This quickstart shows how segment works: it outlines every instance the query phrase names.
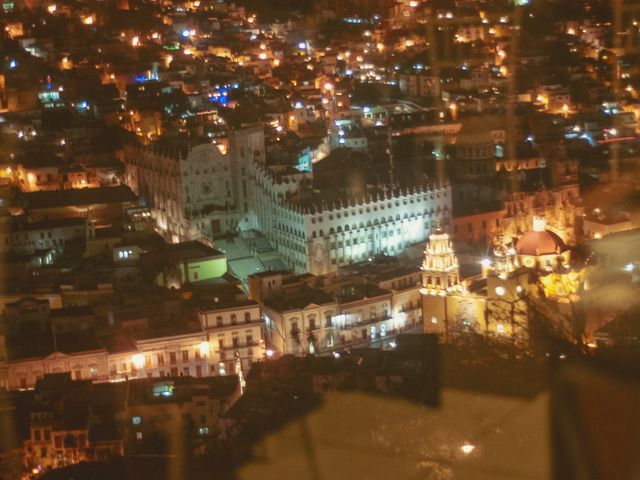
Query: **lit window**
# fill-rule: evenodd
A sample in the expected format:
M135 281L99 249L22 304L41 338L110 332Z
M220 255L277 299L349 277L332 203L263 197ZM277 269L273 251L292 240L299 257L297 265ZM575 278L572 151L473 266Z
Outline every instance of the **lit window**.
M205 341L200 343L199 348L196 352L200 355L201 358L206 358L208 355L210 351L210 346L209 342Z
M162 382L154 385L152 391L153 397L169 397L173 396L175 386L173 382Z

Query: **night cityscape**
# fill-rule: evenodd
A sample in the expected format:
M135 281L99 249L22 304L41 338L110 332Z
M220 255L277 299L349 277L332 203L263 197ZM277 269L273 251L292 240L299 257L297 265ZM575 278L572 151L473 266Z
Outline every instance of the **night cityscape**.
M0 17L0 479L37 480L328 479L638 479L640 369L640 0L1 0Z

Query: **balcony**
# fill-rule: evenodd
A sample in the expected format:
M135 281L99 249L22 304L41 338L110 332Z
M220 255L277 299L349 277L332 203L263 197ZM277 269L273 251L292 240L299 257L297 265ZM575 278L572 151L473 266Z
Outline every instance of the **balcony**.
M258 351L253 349L258 349L263 347L263 343L260 341L254 341L250 342L246 342L238 343L235 345L224 346L214 351L219 357L220 360L228 360L233 359L236 351L239 353L240 357L244 357L253 356ZM242 349L247 349L244 355Z
M253 319L248 322L243 320L232 323L224 323L220 325L214 322L209 321L208 325L203 321L203 328L207 331L212 332L219 331L227 329L231 329L246 326L263 326L263 320L258 318L259 319Z
M256 347L260 345L260 341L256 340L249 342L238 342L237 344L233 345L224 346L216 350L216 352L224 351L233 350L241 348Z
M362 320L337 327L342 331L349 330L356 328L369 326L378 323L384 322L392 319L392 317L388 315L377 317Z
M348 339L342 336L335 339L333 346L329 347L324 346L318 347L318 353L325 354L334 351L338 351L349 348L354 348L372 345L377 346L381 346L384 342L388 342L394 339L398 334L405 333L422 333L422 328L421 324L417 322L415 325L386 330L384 337L378 333L376 337L372 339L368 334L365 339L360 336Z

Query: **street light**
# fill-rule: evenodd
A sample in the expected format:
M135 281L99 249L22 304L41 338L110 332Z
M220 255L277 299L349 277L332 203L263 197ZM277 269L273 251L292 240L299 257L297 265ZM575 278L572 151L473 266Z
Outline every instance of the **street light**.
M468 455L472 453L475 449L476 448L475 445L467 443L464 443L460 448L463 454Z

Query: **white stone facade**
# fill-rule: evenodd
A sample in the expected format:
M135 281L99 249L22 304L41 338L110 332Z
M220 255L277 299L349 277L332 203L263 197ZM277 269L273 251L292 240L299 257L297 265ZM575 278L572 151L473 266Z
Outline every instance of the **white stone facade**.
M150 208L159 232L168 239L175 242L196 239L235 230L244 220L249 210L247 178L247 167L251 162L264 160L264 136L261 128L251 127L230 132L228 145L204 143L190 148L184 152L179 149L164 149L128 143L124 148L125 182Z
M288 266L297 272L308 272L318 275L336 272L339 266L356 261L361 261L379 254L396 255L402 252L408 245L424 241L439 220L443 225L449 225L451 213L451 191L449 185L427 185L423 188L391 192L374 197L365 197L342 204L315 206L301 206L287 200L288 194L296 193L300 180L311 175L302 173L277 177L260 165L254 164L252 175L252 199L255 207L254 228L261 230L280 252Z
M210 369L216 369L210 374L233 374L235 359L239 358L245 374L254 362L262 360L265 352L260 307L258 303L249 303L249 304L237 307L227 307L199 309L197 315L202 328L206 335L206 340L210 348L211 356Z
M449 185L441 185L406 191L399 191L372 198L363 198L357 202L336 206L304 215L304 222L308 237L308 259L307 270L317 275L336 271L339 265L367 259L381 253L392 256L400 254L409 245L424 241L438 222L448 226L451 214L451 194Z
M389 191L375 196L368 196L330 205L303 205L288 199L299 192L301 182L311 182L312 174L265 166L263 131L259 126L230 132L228 152L224 153L218 146L206 144L192 148L186 157L162 154L145 147L125 146L125 176L127 184L137 193L146 198L154 213L159 231L167 238L174 241L206 237L229 231L255 229L263 232L281 254L287 265L295 271L325 274L337 271L339 266L380 254L397 255L409 245L424 241L439 220L444 226L449 224L451 213L451 191L449 185L425 185L417 189Z
M234 374L237 351L245 375L252 364L264 358L264 342L259 304L250 302L250 304L217 309L198 310L197 314L202 328L191 332L171 335L153 335L137 338L129 348L111 352L104 348L67 354L56 352L42 358L27 358L0 362L0 388L12 390L33 388L38 378L48 373L71 372L73 378L106 382L145 377L186 376L199 377Z

